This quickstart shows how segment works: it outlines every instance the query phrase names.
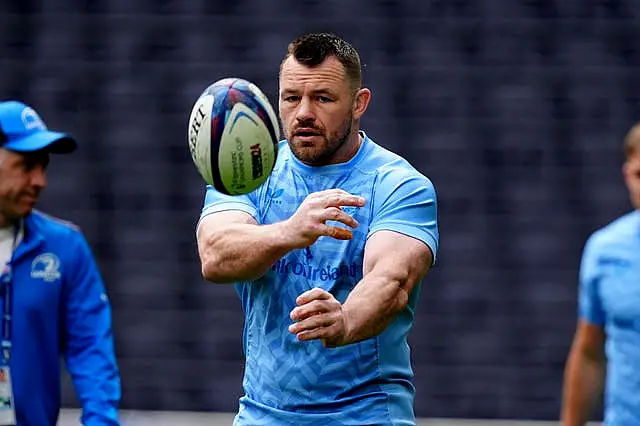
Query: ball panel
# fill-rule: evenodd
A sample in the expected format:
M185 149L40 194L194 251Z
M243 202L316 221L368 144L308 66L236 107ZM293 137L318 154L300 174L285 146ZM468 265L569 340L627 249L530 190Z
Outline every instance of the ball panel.
M269 111L264 104L263 106L260 101L256 99L252 99L254 104L253 107L259 117L265 124L267 128L272 139L277 142L279 139L279 128L277 122L272 122Z
M251 192L258 187L265 181L273 167L275 156L275 149L268 130L265 124L258 116L253 109L242 102L237 102L231 109L221 140L218 161L222 183L226 190L232 195Z
M279 120L268 99L264 93L253 83L249 83L248 87L260 104L266 113L267 117L264 118L264 121L273 125L269 127L273 129L274 138L279 141L280 135Z
M251 84L245 80L239 79L232 87L227 98L227 110L231 110L235 105L240 103L249 108L256 114L261 127L260 131L262 132L260 136L262 143L258 146L250 153L251 157L254 161L260 161L262 167L269 171L262 181L254 181L250 187L258 187L266 180L277 160L278 146L277 121L273 122L267 108L271 108L270 104L263 105L260 99L251 88ZM262 95L265 100L266 96Z
M261 121L266 127L269 132L271 142L266 152L269 157L264 160L268 165L268 170L272 170L277 160L279 141L279 130L277 118L275 122L271 120L269 111L272 110L270 104L260 105L260 101L256 100L256 111Z
M244 79L236 78L225 78L214 83L203 91L193 108L189 124L189 146L196 168L206 182L222 193L233 195L243 194L253 191L265 182L273 169L277 158L280 132L278 119L267 98L258 87Z
M209 158L209 167L211 168L212 184L217 190L228 195L228 193L222 179L218 162L219 154L221 146L221 140L224 133L225 126L228 115L227 106L226 108L229 91L229 85L215 84L211 88L212 92L216 93L215 101L212 107L212 120L209 143L212 154Z
M230 95L227 99L227 105L230 110L237 102L241 102L245 104L250 108L254 110L260 119L266 126L276 146L278 142L280 134L280 130L278 125L278 121L269 102L263 103L262 98L266 99L265 95L258 96L250 87L250 83L245 82L247 88L243 91L238 90L235 85L230 90Z
M225 78L220 80L219 80L209 86L205 90L204 94L215 94L222 91L226 92L229 88L233 86L234 82L238 79L234 78Z
M189 122L188 133L189 147L192 159L198 171L206 183L212 184L213 180L212 176L211 159L211 146L209 142L209 135L211 128L211 113L214 102L214 95L206 95L200 97L192 109ZM213 151L215 156L216 151Z

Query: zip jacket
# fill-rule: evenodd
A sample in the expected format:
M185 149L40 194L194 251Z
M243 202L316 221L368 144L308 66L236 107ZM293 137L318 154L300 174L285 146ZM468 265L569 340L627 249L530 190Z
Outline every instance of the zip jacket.
M12 378L17 426L56 426L61 403L61 356L66 365L82 408L81 423L88 426L118 425L118 404L121 396L119 370L116 362L111 324L111 309L99 271L87 242L81 231L72 224L35 211L24 219L23 236L11 259L12 332L10 365ZM4 301L0 305L0 310L4 310Z

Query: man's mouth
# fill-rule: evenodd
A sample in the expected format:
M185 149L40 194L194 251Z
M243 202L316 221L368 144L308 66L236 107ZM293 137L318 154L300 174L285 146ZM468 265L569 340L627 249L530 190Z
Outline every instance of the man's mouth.
M304 129L299 129L294 132L294 136L306 137L317 136L321 133L317 131L317 130L309 128L302 128Z
M38 199L38 194L28 193L23 193L21 196L22 199L27 201L28 202L36 202Z

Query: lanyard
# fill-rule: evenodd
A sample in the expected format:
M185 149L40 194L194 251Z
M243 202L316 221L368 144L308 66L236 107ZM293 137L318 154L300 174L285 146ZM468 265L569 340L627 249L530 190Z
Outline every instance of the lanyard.
M0 293L3 300L2 333L2 342L1 340L3 365L8 365L10 357L12 334L12 283L13 279L12 268L12 262L18 242L18 238L20 229L20 223L15 226L10 259L6 265L0 279L1 292Z

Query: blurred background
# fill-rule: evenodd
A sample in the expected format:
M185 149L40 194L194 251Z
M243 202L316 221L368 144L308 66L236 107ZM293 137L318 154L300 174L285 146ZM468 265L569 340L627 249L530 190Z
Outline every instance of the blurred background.
M243 316L233 287L211 285L202 281L195 243L195 229L205 189L191 162L186 141L187 121L193 103L205 87L224 76L247 78L263 89L276 107L278 67L290 40L307 31L333 31L350 41L361 52L365 83L374 93L362 126L376 142L406 157L434 182L438 193L441 242L438 266L427 276L411 341L417 391L416 412L422 418L554 420L558 418L563 369L576 322L577 276L582 247L589 233L631 209L621 178L622 138L639 117L640 3L636 0L174 0L3 0L0 4L0 93L3 99L18 98L34 106L50 127L71 132L81 141L81 149L69 158L55 158L41 208L75 222L83 229L95 253L112 300L117 351L123 384L122 408L139 414L128 418L142 422L144 411L235 412L241 391ZM65 383L65 407L78 407L68 379Z

